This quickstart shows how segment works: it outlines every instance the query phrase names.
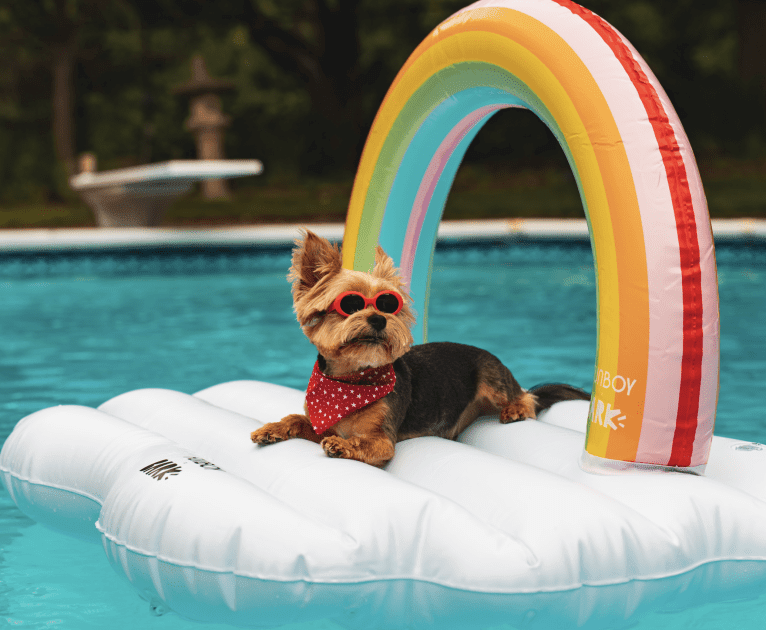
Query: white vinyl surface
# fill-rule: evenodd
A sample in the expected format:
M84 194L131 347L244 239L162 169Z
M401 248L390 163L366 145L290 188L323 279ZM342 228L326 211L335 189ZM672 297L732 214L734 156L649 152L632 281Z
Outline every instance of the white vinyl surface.
M3 481L17 505L31 517L55 529L103 543L109 563L142 595L192 619L258 627L327 618L353 628L430 627L478 627L506 622L531 627L608 627L669 604L676 607L761 592L766 584L766 446L716 437L706 476L655 472L595 475L580 469L588 404L582 401L559 403L538 420L502 425L493 418L480 419L455 442L427 436L398 443L396 456L385 469L326 457L320 446L300 439L263 447L250 443L251 430L302 408L304 392L266 383L241 381L216 385L194 395L155 389L128 392L104 403L99 409L59 405L22 419L1 450L0 465Z

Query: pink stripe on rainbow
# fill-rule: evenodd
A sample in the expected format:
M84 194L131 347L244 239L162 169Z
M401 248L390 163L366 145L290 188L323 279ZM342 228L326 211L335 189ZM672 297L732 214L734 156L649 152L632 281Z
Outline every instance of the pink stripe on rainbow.
M426 173L417 192L408 224L400 262L402 276L407 286L409 286L418 243L424 220L432 199L435 188L450 157L472 128L487 116L496 111L509 107L506 103L482 107L464 118L452 129L441 144L428 166Z

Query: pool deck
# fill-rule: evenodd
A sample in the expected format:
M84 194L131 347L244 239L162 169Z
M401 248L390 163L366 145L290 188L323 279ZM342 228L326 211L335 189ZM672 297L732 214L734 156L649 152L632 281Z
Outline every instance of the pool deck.
M340 223L326 224L295 224L186 228L101 228L0 230L0 253L23 252L30 253L66 250L85 251L96 249L132 249L146 247L174 247L217 246L221 247L240 246L290 246L301 228L308 228L323 237L336 241L342 240L344 226ZM464 240L588 240L588 228L585 219L508 219L473 221L442 221L438 234L439 241ZM712 225L716 242L747 241L766 242L766 220L745 219L714 219Z

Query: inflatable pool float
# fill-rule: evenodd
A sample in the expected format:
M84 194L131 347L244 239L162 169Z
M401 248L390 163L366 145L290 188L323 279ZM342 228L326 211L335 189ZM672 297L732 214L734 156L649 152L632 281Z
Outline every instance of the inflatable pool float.
M470 427L457 443L435 438L418 438L399 443L395 458L384 471L355 461L327 459L319 445L298 439L259 449L241 438L265 422L276 421L302 404L303 392L265 383L243 381L217 385L193 396L166 390L140 390L120 395L96 409L68 405L46 409L24 418L6 442L0 463L4 482L14 501L27 515L53 528L103 543L109 563L146 599L191 619L265 628L326 617L349 628L483 627L503 623L532 628L619 627L647 611L756 594L766 585L766 447L716 436L706 476L662 472L596 476L578 467L589 405L582 402L559 403L537 421L502 425L489 417Z
M466 147L489 116L506 106L532 109L558 137L581 190L594 252L598 292L598 346L591 403L558 403L537 420L504 425L488 417L471 426L454 442L426 437L401 442L386 469L325 457L320 446L298 439L259 449L248 441L252 430L302 408L304 392L252 380L221 384L193 395L159 389L123 393L97 409L60 405L23 418L0 451L0 474L12 498L26 514L50 527L102 543L110 564L157 610L171 610L190 619L262 627L327 618L349 628L475 628L503 623L532 628L612 628L631 624L645 612L760 595L766 588L766 446L713 436L718 380L718 297L713 244L706 204L693 155L675 112L652 73L632 46L605 21L568 0L498 0L473 4L445 21L416 49L391 86L371 129L352 193L343 244L344 266L367 271L378 241L399 264L419 314L419 337L426 338L429 269L444 201Z

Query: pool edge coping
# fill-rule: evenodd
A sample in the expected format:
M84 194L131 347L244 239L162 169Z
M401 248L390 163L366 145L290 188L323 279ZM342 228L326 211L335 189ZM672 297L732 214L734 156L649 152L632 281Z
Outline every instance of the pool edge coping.
M145 247L244 246L290 246L302 228L307 228L324 237L336 241L342 240L344 223L323 223L319 224L269 224L240 226L180 228L33 228L0 230L0 253L26 252L30 253L63 250L132 249ZM589 238L586 219L497 219L493 220L478 220L442 221L439 227L438 238L440 242L467 240L585 240ZM713 219L711 223L716 241L751 241L766 242L766 220L743 218L739 219Z

